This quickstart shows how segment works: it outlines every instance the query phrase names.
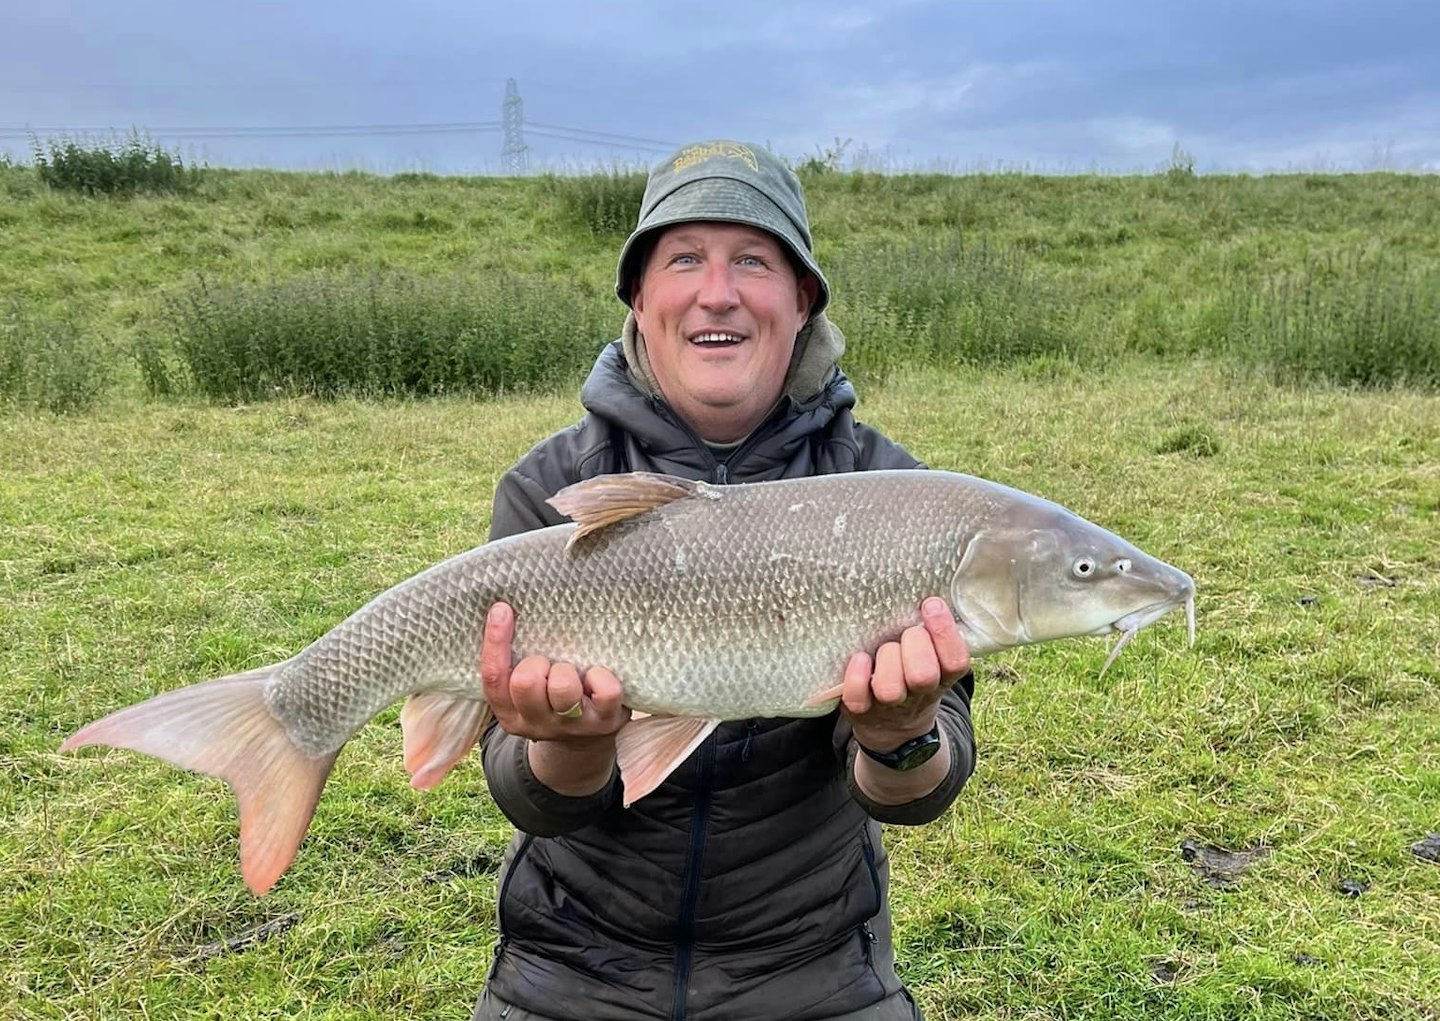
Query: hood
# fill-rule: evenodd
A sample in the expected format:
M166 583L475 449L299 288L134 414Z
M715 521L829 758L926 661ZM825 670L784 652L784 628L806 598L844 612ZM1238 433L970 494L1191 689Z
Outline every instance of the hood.
M581 389L581 403L593 416L611 423L637 447L637 455L626 458L631 470L664 471L688 477L708 477L715 457L662 399L642 355L631 363L626 352L644 350L631 318L626 325L626 335L604 347ZM801 333L809 335L803 349L798 342L786 390L774 410L739 447L744 448L742 463L730 460L730 477L736 481L770 478L791 474L793 465L810 463L803 450L817 433L823 433L839 414L855 406L855 389L828 355L843 348L843 336L821 316Z

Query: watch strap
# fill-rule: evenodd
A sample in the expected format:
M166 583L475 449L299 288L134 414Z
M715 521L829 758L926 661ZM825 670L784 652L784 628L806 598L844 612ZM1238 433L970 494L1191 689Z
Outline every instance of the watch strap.
M857 740L857 746L867 757L893 770L904 771L915 768L927 761L939 750L940 738L938 720L929 731L908 740L889 752L881 752L870 749Z

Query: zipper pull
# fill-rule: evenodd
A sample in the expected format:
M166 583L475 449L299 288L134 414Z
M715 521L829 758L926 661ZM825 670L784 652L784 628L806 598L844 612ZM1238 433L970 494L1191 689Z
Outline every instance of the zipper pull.
M742 747L741 756L742 762L748 761L750 757L752 740L754 736L760 728L760 724L758 720L751 720L747 725L747 730L745 740Z
M728 483L728 468L726 462L717 462L716 468L714 474L716 483L723 485Z

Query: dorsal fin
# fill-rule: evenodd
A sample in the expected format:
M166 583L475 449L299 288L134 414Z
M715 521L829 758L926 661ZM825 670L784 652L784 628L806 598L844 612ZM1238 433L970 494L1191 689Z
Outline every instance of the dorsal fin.
M581 481L566 487L547 500L552 507L574 520L578 527L568 542L570 546L584 536L708 488L704 484L665 474L642 472L604 475Z

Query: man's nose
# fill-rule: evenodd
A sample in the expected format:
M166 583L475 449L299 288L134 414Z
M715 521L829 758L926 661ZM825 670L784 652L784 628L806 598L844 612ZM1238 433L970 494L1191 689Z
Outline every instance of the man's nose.
M731 267L724 262L714 262L706 267L698 298L699 305L707 310L718 311L731 309L738 305L739 299Z

